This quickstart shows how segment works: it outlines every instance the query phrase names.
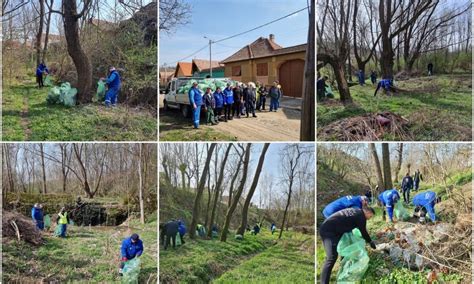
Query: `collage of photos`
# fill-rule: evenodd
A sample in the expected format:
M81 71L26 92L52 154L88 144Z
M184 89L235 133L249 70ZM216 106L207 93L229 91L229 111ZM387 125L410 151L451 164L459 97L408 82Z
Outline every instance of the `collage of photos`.
M472 2L468 0L266 0L2 0L1 21L0 135L1 139L1 283L75 283L170 284L193 283L415 284L473 283L473 182Z

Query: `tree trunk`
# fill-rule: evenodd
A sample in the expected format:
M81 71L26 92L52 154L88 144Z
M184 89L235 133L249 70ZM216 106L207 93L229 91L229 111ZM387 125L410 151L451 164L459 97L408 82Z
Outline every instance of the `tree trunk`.
M139 187L139 196L140 216L140 220L141 224L145 224L144 208L143 193L143 189L142 170L141 166L142 162L142 145L143 144L139 143L139 154L138 167Z
M226 151L223 159L221 163L220 169L219 176L216 183L213 202L212 209L208 226L208 232L207 230L208 237L212 237L212 227L214 223L214 221L216 210L220 195L220 189L223 181L224 173L225 166L231 149L233 148L232 144L228 144L228 147Z
M39 0L39 7L38 26L38 30L36 36L36 41L35 45L36 53L36 61L37 67L41 62L41 41L43 32L44 18L44 13L45 15L44 8L44 1L46 0Z
M352 104L353 100L352 99L347 81L345 77L344 69L344 65L342 63L338 62L334 62L334 64L332 64L334 71L335 78L337 83L341 101L344 105L351 104Z
M311 9L308 36L308 47L306 52L305 73L303 85L302 104L301 111L300 141L315 141L315 101L315 95L314 91L315 87L315 26L315 0L311 0Z
M389 144L387 143L382 143L382 151L383 167L384 179L384 183L385 189L389 189L393 188L392 180L391 175L390 156L389 149Z
M50 11L48 13L46 24L46 30L44 42L43 52L42 59L45 60L47 52L49 35L51 20L52 12L51 10L54 4L54 0L50 0L49 8L50 7L51 7ZM45 0L43 1L47 1L49 0Z
M89 59L82 48L80 40L78 21L83 14L78 15L77 10L76 0L63 0L63 11L64 15L63 17L65 37L66 37L68 53L72 59L77 71L77 90L78 88L77 99L77 103L88 103L92 101L92 94L91 90L92 86L92 67ZM84 1L84 10L88 9L91 1Z
M252 198L258 184L259 179L262 169L265 158L266 153L270 145L269 143L265 143L262 150L257 167L255 173L254 178L249 191L246 198L242 211L242 217L240 226L238 230L237 229L237 234L242 235L243 237L247 225L247 221L248 211L250 204Z
M399 143L398 148L398 157L396 169L395 168L394 180L397 181L399 180L399 173L401 169L402 164L403 152L403 143Z
M382 172L378 156L374 143L370 143L369 146L372 156L376 168L377 180L377 184L380 192L385 190L384 180L383 179Z
M42 171L42 177L43 181L42 192L43 194L47 194L46 177L45 167L44 156L44 144L40 143L39 142L40 152L41 159Z
M213 142L207 152L207 156L205 165L198 185L192 213L192 221L189 230L191 240L195 238L196 227L199 221L200 216L200 212L201 202L202 196L206 182L207 174L208 174L210 161L212 157L212 154L217 144Z
M227 240L227 236L231 219L234 212L236 208L240 198L242 194L243 189L245 185L247 176L249 160L250 160L250 153L251 143L248 143L246 147L245 154L244 162L243 163L243 173L241 181L238 189L233 198L231 205L228 209L226 214L225 221L220 240L224 242Z

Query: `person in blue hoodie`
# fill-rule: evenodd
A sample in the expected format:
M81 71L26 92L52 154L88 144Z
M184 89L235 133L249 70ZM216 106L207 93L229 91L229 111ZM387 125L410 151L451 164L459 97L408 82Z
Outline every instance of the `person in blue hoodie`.
M105 103L106 107L115 106L116 106L117 100L118 100L118 96L121 86L121 79L119 74L115 67L110 67L109 71L109 75L105 81L108 87L105 98ZM101 78L102 81L105 78Z
M36 203L32 209L31 211L32 217L33 220L39 230L43 230L44 228L44 218L43 207L41 204L37 203Z
M193 85L190 89L188 93L189 99L193 114L192 116L194 128L197 129L199 128L200 120L200 114L202 103L202 92L199 90L197 81L193 81Z
M220 87L217 87L216 91L213 94L215 100L216 106L215 113L216 117L216 121L220 121L221 120L222 112L224 104L224 95Z
M181 220L179 220L178 223L178 230L180 237L182 245L183 244L185 244L184 237L184 236L186 232L186 227L183 221Z
M225 115L224 121L227 122L227 120L231 120L233 119L232 112L234 100L233 94L233 90L230 82L228 82L226 87L223 92L224 94L224 117Z
M138 234L133 233L130 237L129 237L125 239L122 241L121 250L121 259L119 273L121 275L126 262L136 257L140 257L142 254L144 250L143 243L141 239L140 241Z
M427 191L419 193L418 194L414 196L412 203L416 206L415 208L415 212L414 216L419 215L420 219L420 223L423 223L425 218L424 218L427 212L428 213L431 220L434 222L437 220L434 208L436 203L440 202L440 198L437 198L437 196L435 192L431 191Z
M363 71L361 70L359 70L358 75L358 81L360 86L363 86L365 83L365 75Z
M394 86L393 81L392 79L383 79L378 82L377 87L375 91L374 96L374 98L381 87L385 92L388 95L390 95L390 91L396 92L396 90Z
M386 213L388 213L390 221L394 223L393 216L394 208L395 204L399 201L400 197L399 192L395 189L390 189L381 193L378 197L378 199L381 203L384 208L383 209L383 218L385 221L386 215Z
M366 196L344 196L330 203L324 208L323 213L323 214L326 219L328 218L333 214L341 210L354 207L361 209L368 204L368 200Z
M49 71L47 67L44 62L45 61L41 61L41 63L37 66L36 73L37 82L38 84L38 88L40 88L44 87L43 80L43 74L47 74L46 75L50 72Z

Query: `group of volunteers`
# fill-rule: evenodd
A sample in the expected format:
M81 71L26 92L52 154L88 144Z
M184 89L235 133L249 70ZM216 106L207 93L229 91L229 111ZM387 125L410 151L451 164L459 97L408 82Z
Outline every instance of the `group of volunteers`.
M350 232L356 228L360 230L362 236L371 247L376 250L376 245L367 232L367 220L371 219L375 214L375 210L369 205L372 203L372 194L370 190L365 195L355 196L343 196L330 203L323 209L322 213L325 219L319 228L319 232L326 254L325 262L322 268L321 277L321 283L329 283L331 272L335 264L338 257L337 246L343 235ZM427 213L432 222L436 222L438 218L435 213L434 206L442 200L432 191L428 190L419 193L415 195L411 203L415 206L413 217L418 217L419 223L423 224L427 221L426 217ZM400 200L400 192L395 188L383 191L379 194L377 199L383 210L383 220L393 223L397 222L394 216L394 210L395 206ZM403 178L401 192L403 192L404 200L406 204L410 203L409 195L410 189L418 190L422 175L418 169L413 177L408 174ZM388 213L388 220L386 217Z
M380 89L384 90L386 95L390 95L390 92L394 93L398 91L394 84L393 78L384 78L377 82L377 72L374 70L372 70L369 77L373 86L376 86L376 89L374 93L374 98ZM317 96L318 102L326 98L332 98L334 97L332 93L330 85L327 84L329 79L329 76L321 76L318 72L317 89ZM361 87L365 85L365 73L362 69L357 72L358 83ZM434 65L430 62L427 66L427 72L428 76L433 76L433 71Z
M227 122L236 118L243 116L249 117L251 115L256 118L256 111L262 111L266 110L267 96L270 100L269 112L276 112L280 106L280 99L284 95L278 81L273 82L272 86L268 88L259 82L255 83L251 82L245 84L237 82L233 85L229 81L224 89L217 87L214 92L209 86L204 90L199 89L198 82L193 80L193 84L188 93L189 99L193 114L192 119L194 128L198 130L201 119L201 107L205 113L205 123L208 125L215 125L221 122Z
M178 245L184 245L185 243L184 237L187 232L187 228L184 221L180 219L178 220L174 219L164 223L161 223L159 227L160 231L160 244L163 245L164 251L171 245L173 249ZM206 227L200 223L197 223L195 230L195 235L198 236L202 239L206 239L208 237ZM251 230L250 225L247 224L246 230L251 234L255 235L259 234L262 226L262 222L255 224ZM217 238L219 234L218 224L213 224L211 227L211 238ZM276 230L276 226L273 222L270 227L270 230L273 235Z
M120 250L120 254L119 275L123 276L122 275L123 269L127 262L128 261L139 257L143 254L144 248L143 243L138 234L134 233L122 241ZM82 207L86 204L82 202L79 196L76 201L76 208L68 212L63 206L57 214L56 222L59 229L54 235L62 238L66 238L67 225L72 223L70 217L77 209ZM31 211L32 219L38 230L43 231L45 228L45 217L42 203L35 203Z
M103 77L98 80L104 81L108 88L107 93L106 91L104 103L106 107L114 107L117 105L119 92L120 92L122 82L121 77L118 71L114 66L109 66L109 73L107 78ZM44 61L40 61L42 62L37 66L36 73L36 79L38 86L40 89L44 87L44 79L43 75L48 75L49 71Z

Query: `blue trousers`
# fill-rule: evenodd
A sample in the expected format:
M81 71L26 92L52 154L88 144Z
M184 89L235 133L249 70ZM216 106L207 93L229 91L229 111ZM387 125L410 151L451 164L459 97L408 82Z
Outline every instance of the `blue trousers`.
M36 226L39 230L43 230L44 228L44 222L41 220L35 220Z
M116 104L119 91L119 89L117 89L111 88L110 90L109 88L106 94L105 101L106 106L114 105Z
M200 119L200 115L201 107L199 106L198 105L196 109L193 109L193 114L192 119L193 117L193 122L194 128L199 128Z
M272 97L270 101L270 111L274 110L278 110L278 99Z
M68 224L60 224L60 229L61 229L60 233L60 237L64 238L66 237L67 225Z

